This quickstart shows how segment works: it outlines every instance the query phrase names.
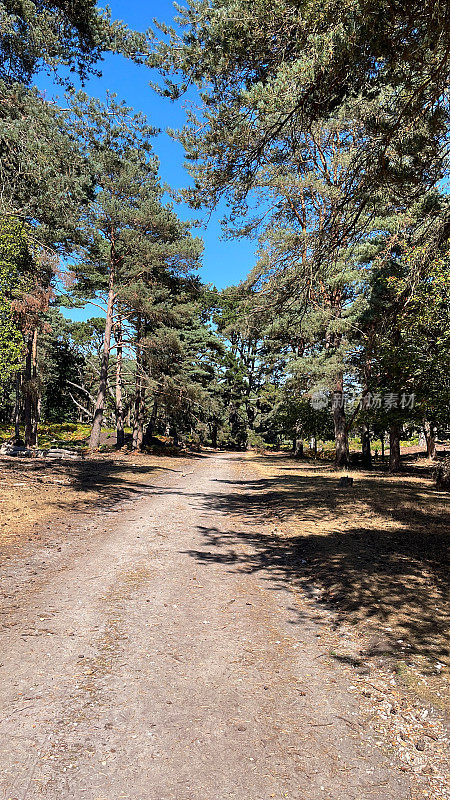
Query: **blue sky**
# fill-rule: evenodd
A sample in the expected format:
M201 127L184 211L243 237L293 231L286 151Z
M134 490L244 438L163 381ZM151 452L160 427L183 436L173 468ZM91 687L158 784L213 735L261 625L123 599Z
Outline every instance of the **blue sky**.
M182 100L175 104L168 100L160 97L149 87L149 81L156 78L147 68L138 66L121 57L110 55L100 66L103 77L90 79L84 88L88 93L103 99L107 91L113 91L135 109L147 114L150 124L163 130L153 143L154 149L160 160L161 179L176 190L189 184L189 176L183 166L183 148L169 137L164 129L180 127L185 119ZM229 241L221 239L220 211L216 211L205 228L195 230L205 241L204 265L201 271L202 280L206 283L212 283L220 288L237 283L245 277L255 263L255 242L245 240ZM154 18L168 22L172 22L175 13L170 0L149 0L145 3L134 0L109 0L113 18L123 20L133 29L143 31L150 27ZM51 97L56 93L51 80L42 75L37 84ZM183 219L191 219L195 216L193 211L185 206L176 208Z

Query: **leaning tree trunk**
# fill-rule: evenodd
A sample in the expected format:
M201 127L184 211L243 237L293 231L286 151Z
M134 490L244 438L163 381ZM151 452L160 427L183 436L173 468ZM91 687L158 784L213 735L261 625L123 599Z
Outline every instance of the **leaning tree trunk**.
M115 297L114 284L114 268L112 262L110 268L106 319L103 348L101 361L99 387L94 414L89 446L91 450L98 450L100 443L100 438L104 412L107 388L108 372L112 333Z
M342 468L348 466L349 462L349 455L348 432L345 414L343 388L343 376L341 375L337 381L336 388L333 394L333 417L335 436L335 443L336 447L335 454L335 464L336 468Z
M122 448L125 442L124 429L123 406L122 370L123 364L122 326L120 316L116 327L117 345L116 376L115 398L116 408L116 442L117 448Z
M401 429L399 423L393 423L390 427L390 444L389 467L389 472L398 472L401 470L400 443Z
M363 423L362 430L362 461L364 466L368 469L372 469L371 439L369 426L365 423Z
M433 424L426 417L423 421L423 426L426 442L427 452L427 456L429 460L434 460L436 457L436 447L435 432Z

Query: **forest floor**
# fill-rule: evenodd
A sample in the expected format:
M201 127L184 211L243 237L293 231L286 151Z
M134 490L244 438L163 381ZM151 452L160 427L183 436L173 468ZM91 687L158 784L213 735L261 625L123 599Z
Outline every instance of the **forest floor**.
M445 538L450 533L450 496L437 492L418 464L406 475L391 477L376 471L354 473L354 487L340 490L337 473L324 463L295 462L281 455L208 453L183 457L104 455L78 462L0 461L1 640L0 645L0 797L6 800L53 799L129 800L318 800L447 800L450 796L446 724L449 718L448 585Z

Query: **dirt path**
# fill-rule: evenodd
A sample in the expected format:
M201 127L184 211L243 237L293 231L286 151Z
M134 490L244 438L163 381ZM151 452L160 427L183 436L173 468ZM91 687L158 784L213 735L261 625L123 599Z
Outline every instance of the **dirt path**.
M223 501L240 467L240 457L225 454L200 458L184 471L162 477L152 491L111 514L92 515L80 536L72 536L73 547L56 553L41 574L35 562L29 567L36 575L31 589L22 591L5 620L0 645L2 698L0 712L0 797L5 800L27 800L34 798L105 800L226 800L263 800L289 798L293 800L406 800L411 796L406 776L395 769L376 748L355 705L345 673L322 662L316 622L300 614L290 590L263 571L251 574L240 567L240 552L230 553L226 535L236 530L252 532L257 524L251 515L230 516ZM243 551L251 546L241 537Z

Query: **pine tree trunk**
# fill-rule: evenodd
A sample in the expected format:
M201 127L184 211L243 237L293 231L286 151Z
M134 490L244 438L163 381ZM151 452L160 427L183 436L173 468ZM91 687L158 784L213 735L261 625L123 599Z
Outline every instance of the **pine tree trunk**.
M304 453L303 436L303 427L302 423L298 421L296 424L295 445L294 452L296 458L303 458Z
M254 429L255 413L255 409L253 408L249 399L247 399L246 404L246 411L248 430L253 431Z
M155 398L153 405L152 412L147 426L145 432L144 439L144 443L146 446L150 446L152 441L154 430L156 423L158 408L158 404Z
M38 425L40 416L41 402L38 389L38 330L37 328L33 331L32 350L32 376L33 384L32 405L33 409L32 432L32 436L33 446L37 446L38 442Z
M179 445L179 440L177 427L173 424L171 430L171 435L173 439L173 443L174 447L178 447Z
M426 441L427 451L427 456L429 460L434 460L436 457L436 448L435 433L433 423L431 423L429 419L425 418L423 421L423 427Z
M134 411L133 438L132 448L139 451L142 449L144 435L143 426L143 412L144 394L142 378L142 355L140 343L141 335L141 316L138 314L137 322L136 345L136 367L135 388Z
M371 441L370 428L366 423L363 423L362 430L362 460L363 464L366 469L372 469Z
M135 419L135 430L133 438L133 448L141 452L144 441L144 418L145 396L145 389L142 385L142 376L139 381L139 391L136 398L135 411L136 416Z
M348 466L349 462L349 454L348 433L345 414L343 391L343 376L341 375L337 381L335 390L333 394L333 416L336 448L335 453L335 468L341 468Z
M136 376L135 390L134 411L133 438L132 445L133 450L139 451L142 449L144 437L143 422L143 404L144 400L142 382L142 378L140 374Z
M33 365L33 357L34 331L33 335L29 336L27 342L24 376L24 424L25 430L24 435L25 447L32 447L34 444L33 417L33 391L32 387Z
M142 439L143 433L140 427L141 413L140 409L141 407L141 376L137 372L135 383L134 413L133 424L133 429L132 450L139 450L142 445ZM135 367L138 368L138 362Z
M400 446L400 441L401 431L399 423L393 423L390 427L390 445L389 468L389 472L399 472L401 469Z
M21 400L21 374L19 371L16 373L15 386L15 395L14 418L14 443L19 446L23 443L20 436L20 422Z
M101 362L99 387L94 414L89 446L91 450L98 450L100 443L100 438L103 419L107 387L109 361L110 353L115 299L114 284L114 269L112 263L110 269L106 320L103 347Z
M214 421L211 426L210 431L211 429L211 439L212 447L217 450L218 429L218 425L216 421Z
M304 446L303 439L299 439L301 440L297 440L296 444L295 453L295 457L300 459L304 457Z
M123 365L122 326L120 316L116 327L117 347L116 376L115 398L116 406L116 442L117 448L123 448L125 441L124 430L123 407L122 369Z
M383 463L385 460L385 431L382 432L381 441L381 457Z

